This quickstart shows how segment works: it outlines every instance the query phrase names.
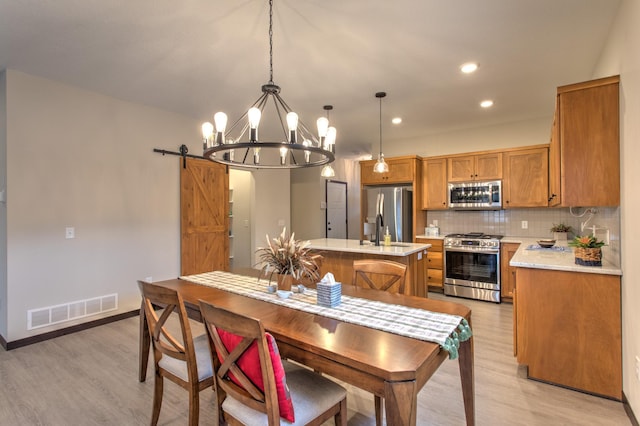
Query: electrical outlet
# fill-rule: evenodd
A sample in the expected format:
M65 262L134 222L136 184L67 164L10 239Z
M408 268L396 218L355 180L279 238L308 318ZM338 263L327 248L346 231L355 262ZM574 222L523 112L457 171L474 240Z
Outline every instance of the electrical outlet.
M66 227L65 232L65 238L67 239L71 239L75 238L75 228L73 227Z
M635 371L637 380L640 381L640 357L636 356L635 357Z
M521 221L521 228L524 229L528 229L528 221Z
M438 220L435 220L435 218L432 222L434 226L438 226Z
M153 280L152 276L147 276L144 281L148 283L152 283L153 281Z

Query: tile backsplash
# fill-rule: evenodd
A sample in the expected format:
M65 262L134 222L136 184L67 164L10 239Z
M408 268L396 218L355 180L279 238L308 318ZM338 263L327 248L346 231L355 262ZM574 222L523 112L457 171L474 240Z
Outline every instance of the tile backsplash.
M596 225L599 239L609 230L609 246L603 247L603 257L616 265L620 266L620 214L619 207L597 207L595 214L591 215L586 208L577 208L521 209L515 209L488 211L458 211L448 210L427 212L427 224L433 223L437 219L441 235L452 233L481 232L489 234L497 234L513 237L552 238L551 227L555 224L563 223L572 227L573 231L569 234L569 238L579 235L587 235L592 233L592 227ZM527 222L527 229L523 229L522 224L523 220ZM581 225L586 222L583 233L581 231Z

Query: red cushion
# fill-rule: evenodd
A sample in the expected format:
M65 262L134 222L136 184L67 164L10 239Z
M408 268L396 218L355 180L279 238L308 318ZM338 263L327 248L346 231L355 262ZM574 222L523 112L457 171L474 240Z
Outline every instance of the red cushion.
M295 422L294 410L288 386L287 387L285 372L276 342L272 335L265 333L275 377L277 394L280 416L290 422ZM244 373L260 390L264 391L264 386L260 364L257 343L255 340L236 362L237 365ZM218 329L218 333L228 352L231 353L236 346L242 341L242 337L226 331ZM230 378L238 385L242 386L233 375L229 373ZM223 357L218 353L219 358L223 361Z

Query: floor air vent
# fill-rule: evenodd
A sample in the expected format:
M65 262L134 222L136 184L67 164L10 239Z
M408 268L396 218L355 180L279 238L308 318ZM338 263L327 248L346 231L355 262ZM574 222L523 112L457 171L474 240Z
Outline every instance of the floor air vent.
M35 309L28 311L28 322L27 326L29 330L69 321L110 311L117 309L118 301L116 293L99 297L83 300L71 302L64 304Z

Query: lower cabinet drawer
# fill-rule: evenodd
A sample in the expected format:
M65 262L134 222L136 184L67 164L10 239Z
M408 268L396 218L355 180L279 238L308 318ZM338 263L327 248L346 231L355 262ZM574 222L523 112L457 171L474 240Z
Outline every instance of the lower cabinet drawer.
M443 284L443 273L442 269L427 269L427 281L429 285L433 285L442 286Z
M438 269L442 269L443 265L443 253L441 252L433 252L429 251L428 250L427 255L428 268Z

